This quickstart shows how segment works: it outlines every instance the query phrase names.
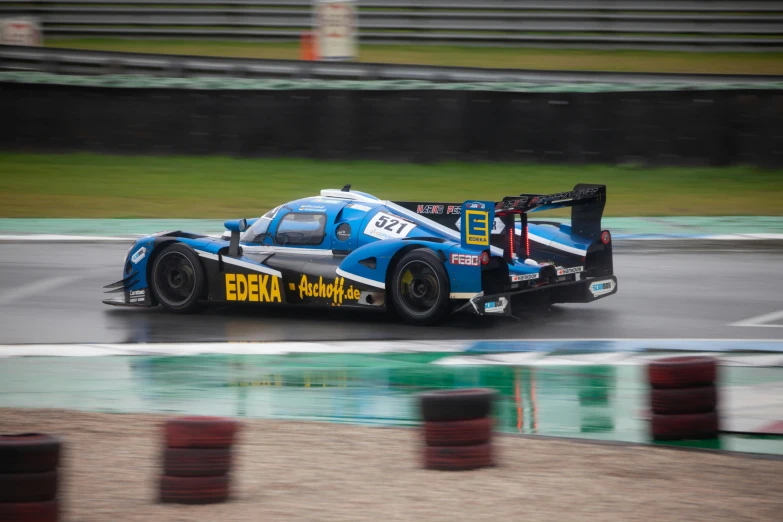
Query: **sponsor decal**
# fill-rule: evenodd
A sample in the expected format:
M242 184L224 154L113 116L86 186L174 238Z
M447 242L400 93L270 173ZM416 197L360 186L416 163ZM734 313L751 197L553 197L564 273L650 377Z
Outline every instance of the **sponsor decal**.
M364 234L380 239L397 239L406 237L416 228L415 224L411 222L394 215L383 212L378 212L370 221L364 230Z
M337 228L335 234L339 241L345 241L350 238L351 230L349 223L341 223Z
M613 291L615 286L614 281L610 280L605 281L601 281L590 283L590 291L594 297L604 295Z
M505 200L495 205L495 209L499 211L503 211L556 203L589 197L597 194L600 189L596 187L548 195L530 196L522 196L513 199Z
M488 211L467 210L465 218L467 229L465 232L465 239L467 244L474 245L486 246L490 244L490 229L488 221L489 217Z
M510 275L510 278L511 282L519 282L529 280L533 280L538 278L540 274L536 274L534 273L532 274L516 274Z
M143 260L146 255L146 248L142 247L132 255L131 260L133 264L136 264L142 260Z
M278 277L265 274L239 274L225 273L226 301L274 302L282 302L280 291L280 282Z
M327 208L323 205L317 205L303 204L305 205L300 205L299 210L302 211L322 211L326 209Z
M480 266L480 260L478 255L461 254L453 253L450 256L450 263L455 265L472 266Z
M496 217L493 223L492 234L502 234L505 229L505 225L501 219L502 218Z
M146 290L142 289L143 290L134 290L129 293L129 302L133 303L142 302L146 299Z
M519 199L505 200L497 203L495 208L499 211L512 209L519 206L519 205L523 204L527 201L527 197L523 197Z
M446 214L461 215L461 206L453 205L449 205L446 210Z
M530 199L529 205L544 205L588 197L598 193L599 188L591 188L554 194L548 195L537 196Z
M485 209L486 207L485 203L479 202L474 202L466 204L466 208L471 209Z
M561 268L563 267L557 269L557 276L564 275L577 273L581 273L583 271L583 267Z
M417 214L443 214L444 205L437 205L427 204L425 205L417 205Z
M501 297L496 301L490 301L484 303L484 313L503 313L507 307L508 301L505 297Z
M348 205L349 208L351 208L362 211L367 212L371 210L371 208L365 205L353 203Z
M338 305L342 304L344 299L354 301L358 300L361 293L358 289L354 289L352 285L347 288L344 287L345 277L337 277L333 282L324 281L323 277L319 277L317 283L311 283L308 279L307 275L302 275L298 287L300 299L306 297L331 299L334 305Z

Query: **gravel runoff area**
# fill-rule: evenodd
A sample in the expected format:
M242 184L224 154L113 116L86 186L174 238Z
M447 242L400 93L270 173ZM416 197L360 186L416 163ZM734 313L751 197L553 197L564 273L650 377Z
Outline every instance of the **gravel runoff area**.
M418 430L285 421L245 420L236 449L232 500L225 504L202 506L163 505L156 502L156 487L162 443L160 427L165 415L86 413L62 410L28 410L0 408L0 433L39 431L61 436L67 444L64 458L62 496L65 522L156 521L341 520L501 520L550 521L554 520L651 521L779 520L783 509L783 461L722 454L681 451L657 447L604 445L499 435L496 440L498 467L470 472L438 472L419 469L420 441Z

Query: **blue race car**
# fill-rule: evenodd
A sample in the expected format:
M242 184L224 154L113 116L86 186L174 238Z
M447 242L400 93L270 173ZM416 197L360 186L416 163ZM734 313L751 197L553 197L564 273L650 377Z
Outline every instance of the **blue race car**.
M611 234L600 226L606 198L606 186L579 184L572 191L549 195L524 194L505 198L499 202L469 200L462 203L402 202L385 201L350 188L321 190L320 196L304 198L278 206L259 218L226 221L227 232L220 238L177 231L156 234L138 239L129 251L123 264L124 279L105 287L124 295L103 302L112 305L153 307L159 304L172 312L192 312L205 302L335 306L393 309L406 322L419 325L437 324L452 312L466 310L476 314L509 315L519 307L591 302L617 292L617 280L613 273ZM571 206L571 225L528 219L530 213Z

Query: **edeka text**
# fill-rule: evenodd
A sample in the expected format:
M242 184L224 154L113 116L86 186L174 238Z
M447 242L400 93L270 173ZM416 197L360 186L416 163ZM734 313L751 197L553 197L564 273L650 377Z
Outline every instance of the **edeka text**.
M226 293L226 301L275 302L282 302L281 298L279 278L265 274L237 274L225 273Z
M314 283L309 282L306 275L302 275L298 288L299 290L300 299L307 297L332 299L333 303L337 305L342 304L343 300L358 300L360 296L360 291L350 286L344 290L344 277L337 277L332 283L328 282L324 283L323 277L319 277L318 282Z

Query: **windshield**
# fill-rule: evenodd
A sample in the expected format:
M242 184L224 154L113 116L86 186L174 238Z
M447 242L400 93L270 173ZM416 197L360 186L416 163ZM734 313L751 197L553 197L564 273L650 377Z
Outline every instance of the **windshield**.
M278 211L280 207L276 207L257 220L252 226L245 231L241 238L241 242L252 243L262 243L266 237L267 230L272 220Z

